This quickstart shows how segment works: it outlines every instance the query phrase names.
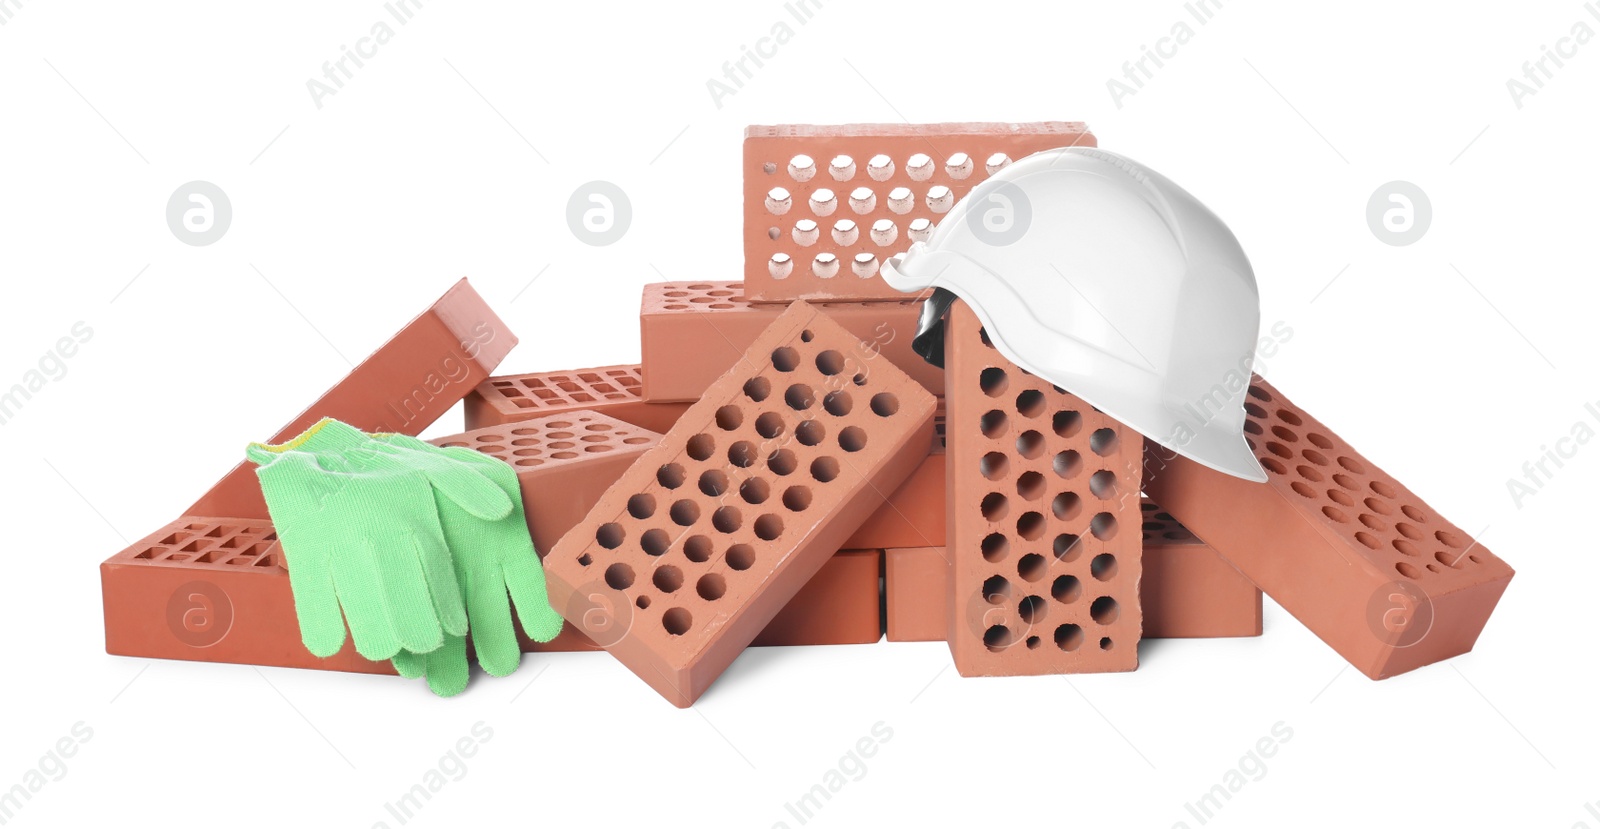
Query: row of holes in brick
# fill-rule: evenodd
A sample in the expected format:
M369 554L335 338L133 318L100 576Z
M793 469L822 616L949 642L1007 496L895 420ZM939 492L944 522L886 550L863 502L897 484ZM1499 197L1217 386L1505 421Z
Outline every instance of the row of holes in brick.
M931 179L938 168L931 156L923 153L915 153L908 157L905 167L906 173L913 181L925 181ZM797 154L790 159L785 168L790 178L799 183L807 182L815 177L817 170L815 162L809 155ZM943 165L946 175L955 180L969 179L975 168L972 159L963 151L951 155ZM867 161L866 174L874 181L883 182L892 177L897 169L891 156L879 153L873 156ZM849 154L839 154L832 158L828 166L828 175L835 181L849 181L857 175L857 163ZM985 171L992 175L1010 164L1011 160L1007 154L998 152L990 155L985 162ZM765 162L762 170L769 175L777 173L778 165L773 162Z

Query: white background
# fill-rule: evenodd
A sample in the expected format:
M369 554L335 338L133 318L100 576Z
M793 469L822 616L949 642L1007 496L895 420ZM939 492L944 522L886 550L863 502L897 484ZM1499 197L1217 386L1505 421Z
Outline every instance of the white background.
M1505 483L1571 431L1600 392L1594 336L1597 44L1584 45L1518 108L1505 84L1589 15L1576 0L1482 13L1444 4L1284 4L1231 0L1203 26L1178 4L877 3L831 0L736 94L715 105L705 83L788 14L779 4L447 4L433 0L319 110L305 84L387 13L379 3L7 3L0 30L0 387L10 388L79 320L95 332L67 369L0 429L5 538L0 614L9 647L1 685L0 788L10 788L80 721L94 734L8 825L398 825L385 810L481 721L493 736L410 825L463 827L470 820L560 825L800 826L787 809L881 721L893 734L808 825L1201 825L1187 809L1281 721L1293 735L1209 822L1215 826L1388 824L1600 827L1594 659L1594 513L1600 446L1586 445L1519 509ZM1266 323L1287 321L1295 336L1264 369L1273 382L1519 570L1473 654L1377 684L1364 678L1271 602L1260 639L1144 642L1137 673L1000 680L957 679L943 644L759 650L742 657L693 710L675 710L604 653L528 656L520 673L441 702L415 682L329 673L113 658L103 653L97 563L176 516L204 488L463 274L522 337L503 372L636 362L638 287L666 279L735 279L741 266L739 152L746 123L901 121L1086 119L1104 146L1139 159L1184 185L1229 222L1254 260ZM567 196L594 178L622 186L635 211L627 236L609 248L582 245L566 227ZM180 244L164 220L168 195L195 178L214 182L232 198L233 226L209 247ZM1365 221L1368 196L1395 178L1417 183L1432 199L1432 228L1407 248L1381 244ZM1118 107L1106 84L1182 19L1195 36Z

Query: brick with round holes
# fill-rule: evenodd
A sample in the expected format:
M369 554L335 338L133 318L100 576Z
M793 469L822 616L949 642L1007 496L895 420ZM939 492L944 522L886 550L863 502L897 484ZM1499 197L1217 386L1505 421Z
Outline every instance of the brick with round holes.
M746 131L743 160L746 295L755 302L902 298L877 275L881 263L923 237L971 188L1008 163L1043 150L1069 146L1096 146L1094 137L1081 122L870 124L749 126Z
M751 303L744 296L741 282L674 282L648 284L643 289L640 320L644 399L654 403L695 400L742 355L751 342L785 309L780 305ZM830 302L822 304L829 316L936 395L943 393L943 373L912 350L922 303L903 296L897 299L871 302Z
M1083 401L1018 368L989 343L973 310L959 301L950 309L946 343L947 545L951 568L947 587L948 641L958 672L967 677L1123 671L1136 669L1141 628L1140 436Z
M616 365L584 369L533 373L490 377L478 385L463 401L467 430L516 422L583 409L598 412L658 433L665 433L688 406L681 402L651 403L644 399L645 376L640 365Z
M1246 436L1270 478L1264 485L1218 473L1151 443L1146 446L1146 492L1207 541L1238 570L1368 677L1379 680L1470 651L1515 571L1265 381L1255 377L1246 402Z
M545 558L552 602L561 613L675 705L690 706L838 549L875 506L864 493L893 491L926 455L932 431L935 398L818 308L797 301L757 338L745 355L688 410L657 446L645 452L598 504Z
M1142 638L1222 638L1259 636L1262 631L1262 593L1217 553L1149 500L1142 500L1143 521L1142 577L1139 583L1140 606L1143 613ZM948 609L945 603L949 565L944 547L885 549L884 595L887 638L891 641L943 641L948 634Z

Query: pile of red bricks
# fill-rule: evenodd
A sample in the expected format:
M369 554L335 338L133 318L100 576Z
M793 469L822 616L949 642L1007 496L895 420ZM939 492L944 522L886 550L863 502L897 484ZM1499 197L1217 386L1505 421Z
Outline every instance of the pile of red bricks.
M552 603L570 624L559 638L526 651L607 649L676 706L689 706L747 646L946 640L961 675L1013 675L1134 670L1141 637L1235 637L1261 634L1263 590L1371 678L1382 678L1470 650L1513 571L1259 378L1252 388L1246 436L1271 478L1265 485L1227 477L1163 450L1082 400L1009 363L990 343L975 314L960 302L948 314L944 370L911 351L922 301L893 293L876 275L878 264L925 234L972 185L1015 159L1048 147L1095 144L1082 123L750 128L745 145L746 279L646 285L641 306L642 364L489 377L516 338L463 282L279 434L290 437L321 416L412 435L464 398L467 432L434 441L493 454L518 471L533 542L544 559ZM248 468L241 465L177 520L101 565L110 653L387 673L349 650L324 661L301 648L281 553ZM427 370L451 359L467 370L436 377Z

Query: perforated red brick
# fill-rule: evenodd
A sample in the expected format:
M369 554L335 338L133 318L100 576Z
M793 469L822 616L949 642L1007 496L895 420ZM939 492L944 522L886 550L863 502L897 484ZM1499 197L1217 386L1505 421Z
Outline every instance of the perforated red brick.
M1082 401L1015 366L989 343L974 312L958 301L950 311L946 340L947 408L948 551L951 562L948 639L957 669L964 676L1119 671L1136 669L1142 618L1138 591L1141 570L1140 465L1141 437Z
M1213 638L1258 636L1262 629L1262 593L1203 542L1146 498L1141 505L1144 516L1142 566L1139 594L1143 617L1143 638ZM884 585L888 639L892 641L943 641L948 634L948 610L945 603L949 565L943 547L886 549Z
M935 399L818 309L796 302L754 342L743 359L692 406L657 447L648 451L545 559L553 604L565 615L675 705L689 706L823 565L873 508L862 493L892 491L925 456L930 439ZM626 610L627 616L594 612L599 608Z
M480 384L464 400L466 428L470 430L516 422L583 409L598 412L658 433L665 433L688 406L682 403L646 403L642 395L644 376L640 365L618 365L594 368L491 377Z
M643 291L640 320L644 399L651 401L692 401L739 359L751 342L784 310L781 305L751 303L744 298L742 282L676 282L647 284ZM834 320L937 396L943 392L943 373L911 350L920 312L920 301L902 297L874 302L831 302L820 304Z
M1012 161L1043 150L1068 146L1095 146L1094 136L1079 122L871 124L751 126L747 128L744 148L745 282L749 299L762 301L902 298L877 275L882 262L930 234L934 226L972 187Z
M752 646L775 646L829 644L869 644L879 641L882 635L880 576L882 564L882 550L849 550L836 553L795 595L752 642Z
M1514 573L1512 568L1438 513L1258 376L1247 400L1246 436L1270 478L1266 484L1251 483L1210 470L1151 443L1146 450L1146 488L1152 497L1201 536L1242 573L1366 675L1378 680L1469 651Z

